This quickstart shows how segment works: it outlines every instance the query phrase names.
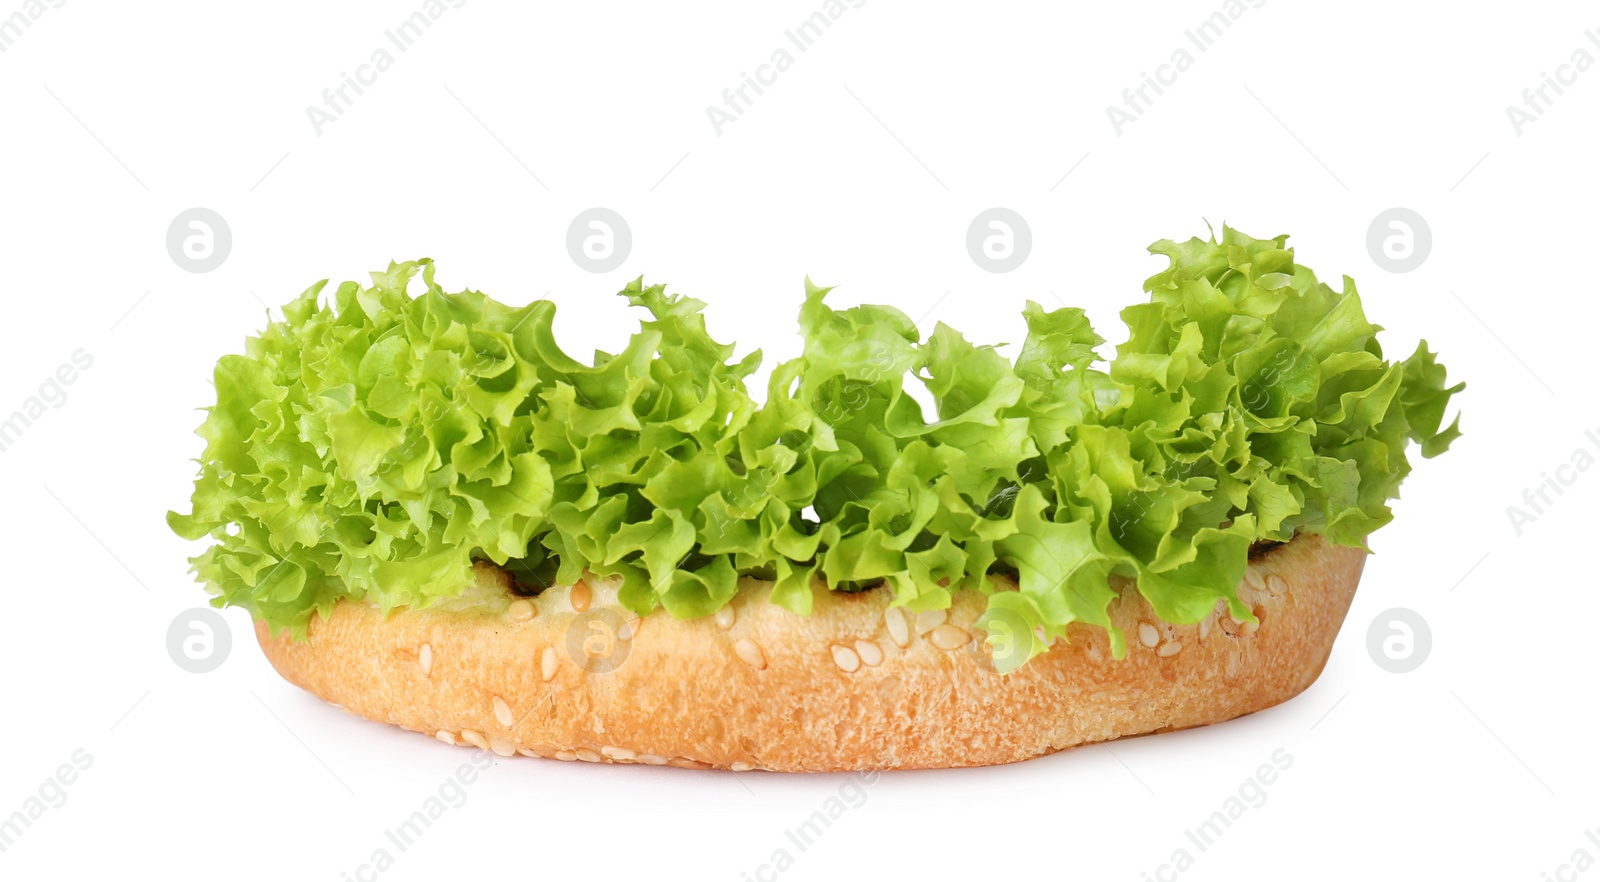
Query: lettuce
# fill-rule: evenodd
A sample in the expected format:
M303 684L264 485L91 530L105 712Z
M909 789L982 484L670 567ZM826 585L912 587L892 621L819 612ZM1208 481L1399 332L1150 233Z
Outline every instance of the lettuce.
M215 367L217 399L197 433L206 441L189 515L167 514L178 535L213 543L191 563L219 604L242 606L273 629L303 636L310 618L348 597L391 608L422 607L467 587L473 560L490 560L535 586L595 575L620 579L622 604L641 615L660 607L679 618L709 615L731 599L742 574L774 580L773 602L805 615L819 591L882 588L912 611L947 607L958 590L989 595L984 627L1022 639L1022 650L995 654L996 665L1009 672L1078 622L1106 628L1118 656L1127 645L1108 617L1111 574L1129 577L1163 620L1191 624L1224 600L1241 619L1251 614L1235 594L1253 543L1313 532L1352 546L1389 521L1412 441L1433 457L1459 435L1458 423L1440 429L1455 387L1424 343L1404 362L1386 362L1350 279L1336 292L1294 261L1285 239L1256 240L1225 227L1221 241L1157 242L1170 266L1144 284L1151 298L1122 312L1129 334L1107 366L1094 353L1102 340L1079 309L1025 306L1026 336L1014 360L941 324L925 337L900 310L868 305L836 310L809 280L799 315L803 354L775 367L759 405L745 383L761 362L709 337L699 302L635 280L620 294L651 314L621 352L578 361L556 345L551 302L509 308L476 292L444 293L428 260L393 264L367 287L345 282L324 302L321 282L284 307L284 317ZM994 573L1014 573L1019 591L995 591ZM920 382L934 403L927 414L906 384Z

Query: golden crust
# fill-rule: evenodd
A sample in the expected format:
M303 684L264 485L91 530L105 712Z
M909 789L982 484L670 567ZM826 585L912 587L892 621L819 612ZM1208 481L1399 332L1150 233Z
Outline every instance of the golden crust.
M1280 703L1310 686L1324 665L1357 586L1366 553L1305 535L1253 561L1240 593L1262 621L1239 626L1224 612L1194 626L1161 623L1126 583L1111 615L1128 637L1128 657L1114 660L1104 630L1074 624L1068 638L1003 678L989 665L975 621L985 606L982 596L962 591L941 628L888 609L888 591L819 592L812 616L797 616L765 600L771 584L747 579L730 606L734 614L679 621L660 610L640 620L615 605L615 588L600 580L554 588L516 605L500 571L484 566L473 594L426 610L400 610L386 617L369 605L342 601L327 620L313 619L307 642L268 638L262 622L255 627L265 654L286 679L354 713L447 740L532 756L725 768L800 771L961 767L1016 762L1085 743L1220 722Z

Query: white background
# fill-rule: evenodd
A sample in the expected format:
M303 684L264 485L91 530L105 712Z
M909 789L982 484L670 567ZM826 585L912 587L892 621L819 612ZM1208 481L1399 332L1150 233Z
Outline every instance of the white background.
M18 809L80 747L94 762L0 857L4 879L91 878L147 867L157 878L347 879L470 753L341 713L281 681L258 654L245 615L230 609L234 652L216 673L186 674L166 654L168 622L205 599L163 514L186 507L212 364L265 322L263 312L320 279L361 279L393 258L435 257L446 288L472 287L514 304L548 295L569 352L619 348L636 317L613 292L639 273L707 301L711 330L777 360L794 355L803 277L839 286L834 303L886 302L984 341L1021 340L1024 301L1083 306L1113 343L1123 336L1115 314L1162 265L1144 246L1229 222L1258 237L1292 232L1299 259L1331 281L1354 275L1394 357L1425 335L1467 390L1463 438L1447 456L1419 464L1373 557L1327 671L1303 696L1265 713L1205 729L1089 747L1006 768L885 775L806 852L783 837L839 790L844 778L501 760L381 878L774 878L760 866L786 846L796 861L780 878L1182 878L1600 878L1600 869L1560 871L1596 825L1594 528L1600 469L1585 473L1518 536L1505 510L1600 432L1594 388L1598 71L1587 71L1518 135L1505 109L1600 31L1600 15L1586 5L1264 4L1245 13L1203 54L1183 37L1220 4L911 4L874 0L850 9L720 136L705 113L820 3L463 5L449 10L320 136L305 114L421 3L69 3L43 12L0 56L0 255L5 276L0 414L10 414L80 347L94 362L0 459L4 535L0 817ZM985 273L965 252L967 224L990 205L1018 210L1033 229L1033 254L1014 273ZM622 269L595 276L567 256L564 231L578 211L602 204L623 214L635 243ZM1367 656L1365 630L1383 609L1413 608L1432 625L1433 653L1416 673L1386 674ZM1366 251L1368 223L1393 205L1418 210L1433 229L1433 253L1411 274L1385 273ZM196 205L222 213L235 243L219 270L193 275L168 258L164 234L177 212ZM1280 747L1294 763L1209 851L1183 838ZM1105 110L1183 45L1195 63L1119 136ZM1188 871L1159 870L1179 846L1195 857Z

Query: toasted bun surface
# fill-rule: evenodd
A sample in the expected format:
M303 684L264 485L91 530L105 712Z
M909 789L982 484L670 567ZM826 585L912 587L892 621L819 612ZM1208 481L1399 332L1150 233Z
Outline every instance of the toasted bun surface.
M1124 660L1112 659L1106 631L1074 624L1068 637L1006 677L994 672L975 621L986 605L981 595L961 591L946 614L891 611L889 591L819 592L811 616L795 615L766 600L771 584L747 578L729 607L714 617L678 621L661 609L640 620L615 604L615 587L596 579L518 599L502 571L480 564L476 590L426 610L399 610L386 617L366 603L340 602L328 619L313 619L307 642L268 638L264 623L255 627L264 652L285 679L367 718L507 755L782 771L939 768L1011 763L1086 743L1220 722L1278 704L1310 686L1325 664L1360 577L1366 553L1306 534L1253 560L1239 594L1261 621L1239 625L1224 611L1190 627L1162 623L1128 583L1110 609L1130 646Z

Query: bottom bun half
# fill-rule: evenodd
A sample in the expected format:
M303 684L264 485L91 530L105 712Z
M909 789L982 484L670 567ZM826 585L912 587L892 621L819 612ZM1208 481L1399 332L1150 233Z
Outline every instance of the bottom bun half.
M1160 621L1130 583L1114 578L1121 597L1111 605L1112 620L1127 636L1127 657L1114 660L1105 630L1074 624L1068 637L1006 676L996 673L976 622L986 603L977 593L960 592L950 610L916 613L889 607L890 591L818 592L811 616L797 616L767 601L770 584L746 578L730 605L714 616L678 621L661 609L641 619L617 605L615 585L596 578L522 599L501 570L480 563L476 588L431 608L384 613L367 603L339 602L328 618L313 618L307 641L268 637L264 623L255 625L262 648L280 675L314 694L363 717L503 754L739 770L820 771L965 767L1017 762L1086 743L1220 722L1276 705L1306 689L1320 673L1351 602L1367 553L1328 544L1320 535L1304 535L1253 558L1239 594L1260 621L1240 623L1218 610L1197 625L1177 626Z

